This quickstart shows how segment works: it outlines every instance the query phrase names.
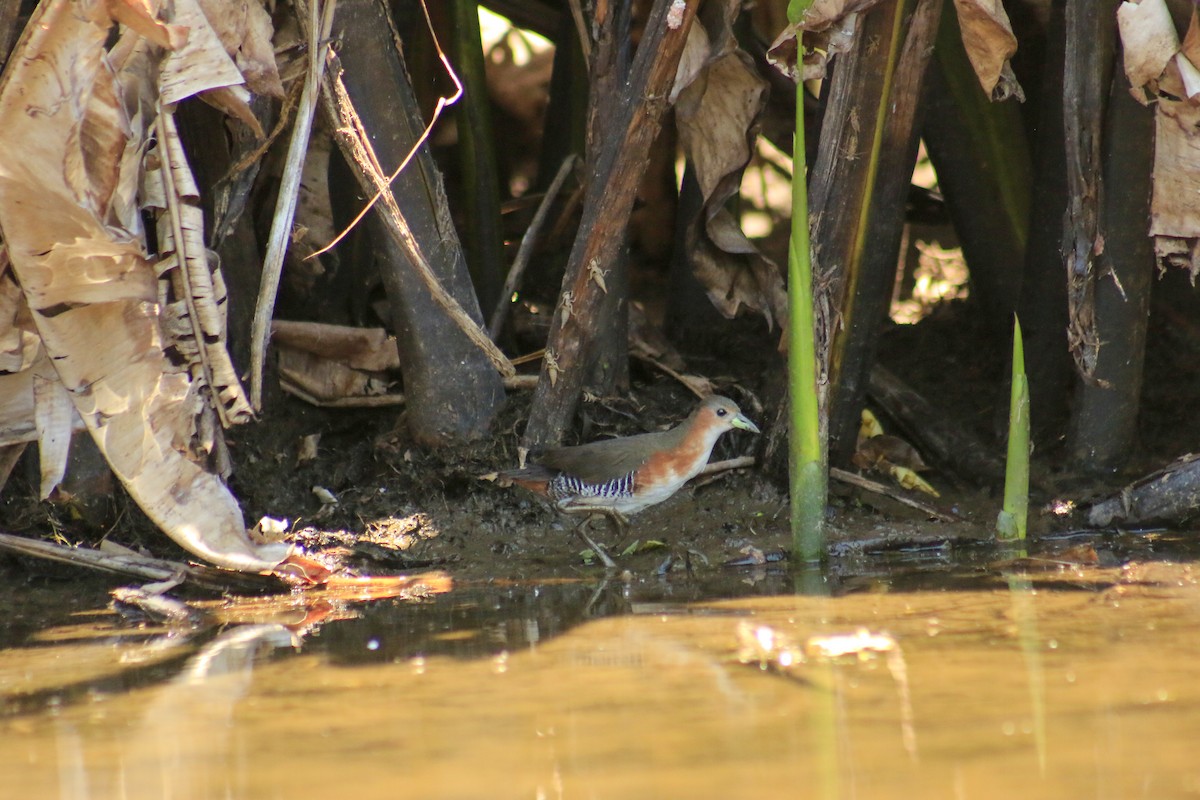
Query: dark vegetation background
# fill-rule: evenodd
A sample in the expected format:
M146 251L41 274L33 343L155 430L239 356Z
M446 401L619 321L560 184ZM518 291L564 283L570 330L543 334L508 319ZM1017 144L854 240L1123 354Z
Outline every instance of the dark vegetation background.
M921 515L882 498L835 487L834 540L873 541L883 524L897 541L986 536L997 510L1000 476L921 448L921 426L934 421L968 434L969 445L995 460L1003 459L1011 319L1018 312L1025 332L1036 441L1034 507L1058 497L1085 503L1192 450L1198 433L1191 407L1200 393L1200 333L1196 289L1185 270L1160 270L1146 236L1153 130L1151 111L1130 100L1115 33L1115 4L1018 0L1006 3L1020 47L1011 63L1027 99L989 106L955 45L951 2L935 15L936 52L915 79L888 87L897 103L911 104L913 123L894 146L914 155L885 162L869 214L876 224L866 243L875 265L852 282L866 293L844 317L861 342L846 352L841 374L855 387L835 393L833 463L850 469L859 407L875 407L888 430L917 443L943 496L933 503L967 519L959 529L929 528ZM302 260L350 222L366 198L333 138L331 120L320 115L310 157L312 175L275 317L389 329L399 339L400 369L382 377L408 397L403 408L318 409L284 393L269 379L262 419L227 433L235 466L231 484L251 521L264 513L293 519L308 542L399 568L455 560L469 568L533 569L558 562L572 546L542 532L561 524L537 505L478 480L478 475L516 461L530 413L530 380L503 385L491 365L443 324L373 214L328 254ZM480 322L491 318L521 240L565 156L579 159L537 233L536 246L496 343L513 359L545 348L579 228L588 183L602 173L596 159L620 136L611 100L623 83L586 66L570 2L497 0L482 31L475 2L430 3L433 26L467 92L434 129L426 155L397 183L397 194L455 295ZM716 312L692 272L687 224L702 202L669 113L635 172L637 196L628 224L607 232L625 243L605 295L612 308L595 312L595 342L583 360L585 396L535 407L569 423L537 437L572 442L655 429L684 417L695 396L644 355L730 395L777 440L785 393L779 323L750 312L729 320ZM341 0L336 47L360 113L393 164L438 100L454 91L417 3ZM1124 252L1125 289L1134 298L1104 320L1101 349L1120 346L1119 364L1103 363L1103 388L1078 376L1069 341L1064 219L1069 207L1069 129L1103 136L1100 164L1110 205L1101 209L1107 241ZM770 261L785 266L794 90L765 62L765 48L784 25L786 2L761 0L735 16L736 40L771 88L739 193L725 202ZM782 460L768 451L758 468L647 514L654 536L734 554L744 545L786 542ZM36 466L16 470L1 499L6 528L79 541L104 535L166 550L120 493L84 439L77 443L69 482L54 505L36 503ZM248 332L286 137L278 138L261 161L243 214L213 238L231 293L230 345L240 370L248 365ZM244 129L193 99L180 111L185 141L202 187L214 187L246 145ZM609 48L614 69L628 74L652 4L646 0L581 3L596 60ZM932 404L932 416L901 418L871 387L880 365ZM828 79L809 96L809 166L820 164L827 115L868 112L830 104ZM301 78L291 5L281 2L273 10L287 91ZM0 17L6 53L32 6L7 3ZM1063 77L1086 40L1093 72L1071 72L1071 79L1102 89L1074 96ZM889 0L866 13L887 21L899 8L907 26L927 0ZM268 131L288 109L285 101L259 97L254 107ZM1095 36L1068 35L1072 4L1092 13ZM1025 217L1001 213L999 194L1016 186ZM1032 524L1040 532L1081 525L1079 518L1044 516ZM750 452L754 442L730 436L720 455ZM446 237L442 209L448 209L461 249ZM212 194L204 196L207 223L216 222ZM322 503L311 490L320 485L339 503ZM541 362L533 358L519 372L537 376ZM1177 3L1181 31L1192 6ZM444 184L446 206L427 200ZM865 54L838 56L835 71ZM317 433L315 457L301 445ZM387 552L356 551L365 541Z

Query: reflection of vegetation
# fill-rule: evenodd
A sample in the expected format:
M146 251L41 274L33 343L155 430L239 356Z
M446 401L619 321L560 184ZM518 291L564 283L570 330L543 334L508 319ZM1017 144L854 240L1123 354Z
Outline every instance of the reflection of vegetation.
M839 713L840 691L835 691L835 687L839 688L837 666L831 661L823 661L813 666L813 670L821 674L820 684L826 688L818 692L810 719L810 725L817 752L815 758L819 796L823 798L836 798L844 796L840 789L841 780L839 737L839 730L844 728L844 714Z
M1041 641L1037 626L1037 615L1033 600L1033 584L1027 575L1005 575L1009 586L1014 618L1016 624L1018 640L1025 663L1029 687L1034 736L1038 754L1039 771L1044 774L1046 766L1047 752L1045 677L1041 654Z
M849 671L882 656L897 687L900 701L900 726L904 749L915 762L917 756L916 737L907 665L898 641L888 633L873 633L862 627L850 633L808 636L802 643L787 632L768 625L757 625L743 620L738 627L738 661L761 670L815 687L817 694L808 719L814 750L816 777L820 797L840 797L843 775L853 781L854 760L850 737L847 689L858 681Z

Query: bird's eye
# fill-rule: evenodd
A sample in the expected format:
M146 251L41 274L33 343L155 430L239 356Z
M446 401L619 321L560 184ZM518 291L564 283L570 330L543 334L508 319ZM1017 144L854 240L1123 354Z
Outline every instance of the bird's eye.
M727 409L722 408L718 408L715 413L718 417L722 417L726 416L728 412Z

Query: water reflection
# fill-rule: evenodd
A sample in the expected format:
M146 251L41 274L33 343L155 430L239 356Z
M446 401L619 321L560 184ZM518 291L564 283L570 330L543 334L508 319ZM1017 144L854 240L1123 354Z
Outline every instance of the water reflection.
M247 625L229 628L200 648L183 666L180 672L148 695L138 721L109 742L102 755L111 762L103 769L94 769L96 742L67 715L56 715L59 761L60 797L77 799L105 797L161 798L194 796L198 787L212 787L199 796L243 797L250 782L246 774L253 769L254 742L237 722L238 708L246 701L254 682L253 673L257 657L275 648L296 646L296 638L289 629L279 624ZM196 758L207 751L213 758Z
M656 582L558 582L470 587L418 603L347 604L321 616L302 608L292 617L262 622L227 603L206 609L220 624L191 631L123 629L111 615L52 630L0 652L0 742L5 796L46 798L489 797L994 797L1017 793L1037 797L1173 797L1200 791L1193 743L1200 739L1200 642L1194 634L1200 597L1191 565L1160 563L1108 568L904 570L890 581L875 575L838 578L821 594L769 596L744 574L728 577L745 595L739 599L703 600L704 586ZM738 628L769 628L803 647L825 641L783 669L741 662ZM875 656L836 650L862 629L877 637ZM889 660L887 633L902 661Z

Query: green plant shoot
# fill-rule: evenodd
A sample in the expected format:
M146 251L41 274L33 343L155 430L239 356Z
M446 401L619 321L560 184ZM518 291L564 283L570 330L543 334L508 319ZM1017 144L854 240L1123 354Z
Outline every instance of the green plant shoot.
M798 80L796 90L796 116L793 146L792 223L789 245L788 270L789 316L788 353L790 412L789 465L790 517L794 556L803 561L819 561L824 553L823 523L827 496L828 476L820 433L812 285L812 276L806 177L803 82ZM788 6L788 19L795 25L814 0L791 0ZM802 31L797 31L798 59L803 57Z
M1030 447L1030 406L1028 382L1024 367L1023 344L1019 320L1014 319L1014 325L1009 430L1004 499L1003 508L997 519L997 537L1003 541L1025 541L1027 529Z

